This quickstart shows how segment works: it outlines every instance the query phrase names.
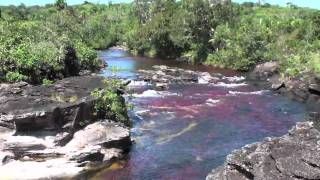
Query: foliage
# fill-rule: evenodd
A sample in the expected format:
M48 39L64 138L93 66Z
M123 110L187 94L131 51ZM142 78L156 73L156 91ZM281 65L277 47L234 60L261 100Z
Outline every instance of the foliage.
M23 75L18 72L8 72L6 75L6 77L7 81L12 83L21 81L25 81L28 80L28 77L27 77Z
M76 75L82 69L94 71L101 67L101 62L95 49L102 49L107 48L123 40L124 29L128 25L123 21L127 22L130 6L121 4L97 5L89 3L73 6L67 6L64 0L57 0L54 5L48 5L44 7L35 6L27 7L24 5L16 6L1 7L0 32L0 72L5 78L1 80L12 82L23 80L35 84L43 83L43 80L53 80L69 76Z
M47 79L43 79L42 84L46 86L48 86L53 84L53 81Z
M68 6L64 0L57 0L55 4L47 5L43 7L37 6L28 7L24 5L0 7L0 75L4 74L4 81L15 81L24 80L33 83L42 83L43 79L52 80L76 74L82 69L97 70L102 66L95 50L108 48L115 45L125 45L134 53L147 56L155 56L171 59L182 57L192 63L201 63L240 70L250 70L255 64L270 61L279 61L282 66L282 71L290 75L294 75L302 71L311 71L319 73L319 65L320 11L311 9L297 7L291 4L287 7L280 7L267 4L262 5L253 3L236 4L228 0L135 0L131 3L110 4L106 5L86 2L80 5Z
M126 36L127 36L126 42L131 49L141 55L148 55L152 54L164 58L170 58L183 57L193 63L202 63L215 66L240 70L249 70L256 64L271 61L280 61L283 72L293 76L302 71L311 71L319 73L319 52L320 18L320 11L306 8L300 8L291 4L287 7L281 7L265 4L245 3L241 5L227 1L191 0L174 1L154 0L134 0L134 14L137 20L133 27Z
M115 120L115 121L120 122L128 126L130 126L131 125L129 119L127 115L127 109L128 105L126 104L124 99L119 91L120 89L124 89L124 86L120 80L114 79L109 79L104 81L105 85L105 88L101 90L97 89L96 90L92 92L92 96L96 97L97 101L95 105L95 109L97 117L99 118Z

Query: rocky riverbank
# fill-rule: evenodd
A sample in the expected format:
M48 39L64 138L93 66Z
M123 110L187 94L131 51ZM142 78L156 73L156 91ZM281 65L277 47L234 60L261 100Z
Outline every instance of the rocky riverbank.
M23 82L14 84L1 84L0 87L0 155L0 169L1 177L7 179L21 179L68 178L77 176L106 166L113 161L122 157L130 148L131 142L129 128L119 123L109 120L103 120L97 119L94 115L94 107L96 98L90 95L95 88L103 88L103 82L104 78L97 76L77 76L63 79L51 85L46 86L42 85L38 86L33 86Z
M267 82L270 88L277 92L290 98L308 104L310 111L315 111L320 112L320 76L310 72L301 72L298 76L294 77L290 77L288 76L282 77L279 72L280 70L280 64L276 62L268 62L263 64L257 65L255 69L250 73L249 77L253 80L263 82Z
M206 180L240 180L263 179L277 180L284 179L282 180L293 179L304 179L313 180L320 179L320 156L319 152L320 146L319 142L320 138L320 131L319 127L320 117L318 114L313 121L301 122L289 131L289 133L279 138L267 138L261 142L248 145L241 149L233 151L230 155L227 156L226 161L224 165L214 170L207 176Z
M241 149L233 151L230 155L227 156L226 161L224 165L214 170L207 176L207 180L227 180L276 179L320 179L320 173L319 169L320 165L319 154L320 128L319 124L320 120L320 78L314 74L303 72L298 76L294 78L279 76L280 65L275 62L268 62L257 66L251 73L249 77L254 80L261 81L266 81L273 90L292 99L306 103L310 112L311 120L309 121L297 123L297 125L290 130L288 134L278 138L267 138L261 142L248 145Z

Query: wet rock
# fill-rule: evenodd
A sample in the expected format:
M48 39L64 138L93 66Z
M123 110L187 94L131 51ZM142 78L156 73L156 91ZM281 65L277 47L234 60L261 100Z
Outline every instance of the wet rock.
M214 170L207 176L206 180L215 180L213 179L221 180L226 179L230 180L249 179L308 179L320 179L320 134L319 129L315 127L315 123L310 121L299 123L285 135L279 138L267 138L262 142L248 145L241 149L233 151L230 155L228 155L224 165Z
M169 88L169 85L166 83L156 83L155 86L157 89L158 90L165 90Z
M160 89L165 89L171 84L190 84L194 83L207 84L215 84L219 82L231 82L238 81L238 77L224 77L223 75L215 73L202 72L194 71L178 68L161 65L162 66L153 66L153 70L139 70L140 75L139 79L154 84ZM240 79L243 80L245 79Z
M267 63L260 64L256 66L254 70L250 73L250 77L254 79L265 80L266 80L272 76L279 73L280 68L280 64L277 62L265 62Z
M204 72L205 73L201 73L198 78L198 83L200 84L204 84L217 83L220 79L221 78L211 76L210 73Z
M6 151L4 152L0 152L0 166L4 165L10 161L14 159L14 154L10 152Z

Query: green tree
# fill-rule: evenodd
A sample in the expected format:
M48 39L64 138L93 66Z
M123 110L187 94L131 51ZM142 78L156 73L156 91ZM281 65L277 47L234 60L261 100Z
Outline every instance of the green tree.
M58 9L58 10L62 10L66 8L67 6L67 4L65 0L56 0L55 5Z

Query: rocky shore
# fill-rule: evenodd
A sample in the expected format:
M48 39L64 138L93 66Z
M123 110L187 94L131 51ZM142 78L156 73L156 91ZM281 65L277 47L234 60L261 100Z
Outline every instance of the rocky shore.
M33 86L23 82L14 84L0 84L0 173L2 178L7 179L46 179L69 178L75 177L106 166L113 161L122 157L129 151L131 143L129 128L119 123L109 120L104 120L96 119L94 115L94 105L96 100L90 93L97 88L103 88L103 78L98 76L79 76L62 79L52 85L44 86L46 85Z
M320 148L320 113L320 78L312 73L302 72L299 76L294 78L286 77L281 77L279 73L280 65L275 62L269 62L256 66L249 76L252 80L259 81L266 81L271 89L290 98L301 102L306 103L311 117L308 121L298 123L284 136L277 138L265 138L264 141L248 145L238 150L233 151L230 155L227 156L226 161L222 166L214 170L207 176L206 180L245 180L262 179L271 180L275 179L279 180L296 179L304 179L313 180L320 179L320 156L319 152Z
M293 77L286 76L282 77L279 72L280 70L280 64L277 62L268 62L266 63L257 65L255 69L250 73L249 78L255 81L266 82L268 83L269 87L280 94L287 96L292 99L305 103L309 106L310 111L316 111L320 112L320 76L310 72L302 72L297 76L293 78Z
M275 180L302 179L315 180L320 179L320 150L320 128L319 130L320 115L314 121L300 122L285 135L279 138L267 138L261 142L248 145L241 149L233 151L231 154L227 156L226 161L224 165L214 170L207 176L206 180L251 180L256 179Z

